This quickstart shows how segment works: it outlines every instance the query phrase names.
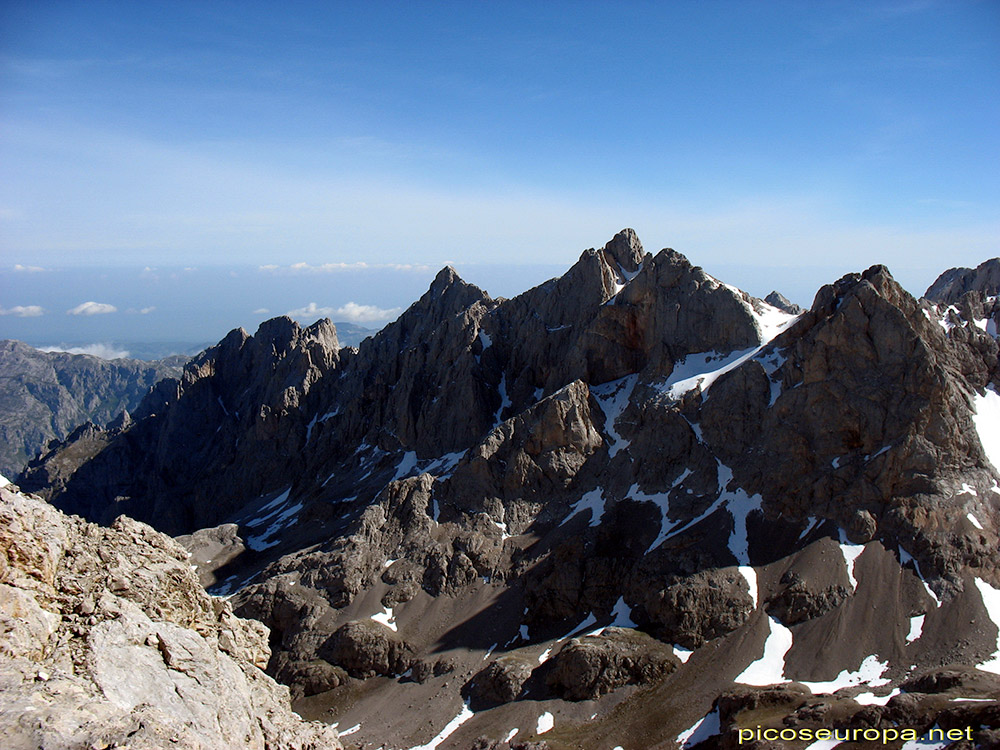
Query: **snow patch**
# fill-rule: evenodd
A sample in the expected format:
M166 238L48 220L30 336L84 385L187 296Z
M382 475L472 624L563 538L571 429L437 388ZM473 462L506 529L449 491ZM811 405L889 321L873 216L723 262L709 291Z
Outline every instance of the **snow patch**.
M551 730L554 726L554 715L550 712L545 712L538 718L536 728L536 734L542 734Z
M478 336L479 341L481 342L483 351L491 346L493 342L489 334L483 330L480 330Z
M757 575L755 570L752 566L744 565L738 567L738 571L745 579L748 585L750 595L753 601L754 609L758 607L758 588Z
M538 656L538 663L541 664L545 663L551 656L552 647L546 649Z
M504 410L512 405L512 402L509 397L507 391L506 374L504 373L498 386L498 393L501 399L501 403L496 412L494 421L496 426L502 423L501 416Z
M776 619L768 616L769 634L765 642L763 656L749 665L734 681L739 683L757 686L763 686L781 683L787 681L784 675L784 658L792 646L793 638L791 631Z
M616 430L616 422L627 407L638 377L634 374L620 379L591 388L591 392L597 400L605 417L605 430L609 438L609 456L613 458L621 449L629 447L629 441L622 437Z
M985 608L990 619L998 629L996 645L996 649L990 659L978 665L979 669L996 674L1000 674L1000 591L977 577L974 582L979 591Z
M458 714L443 728L439 734L426 744L410 748L409 750L434 750L452 734L463 724L474 716L474 714L466 703Z
M760 512L762 499L760 495L748 496L744 490L740 489L729 492L724 485L719 484L724 494L728 492L727 507L733 519L733 529L728 542L728 546L731 552L741 566L746 566L750 565L748 547L747 518L750 513L755 511ZM728 475L731 479L731 470ZM755 595L752 588L751 593Z
M858 669L853 672L842 670L833 680L821 682L812 682L798 681L814 693L832 693L843 688L864 684L875 687L885 684L889 681L880 677L888 668L888 662L879 662L877 655L869 655L862 662Z
M883 706L887 704L890 699L900 694L900 690L896 687L888 694L884 696L877 696L872 692L868 692L862 693L854 697L854 701L861 705L878 705Z
M508 732L503 741L508 744L518 732L519 730L518 728L514 728Z
M591 512L591 516L589 526L593 527L598 526L605 510L605 499L603 496L603 489L599 487L584 494L578 502L573 507L571 511L562 522L560 525L564 524L579 513L589 509Z
M279 532L291 524L292 520L303 507L305 503L301 502L292 504L287 507L290 491L290 487L266 505L259 511L264 515L259 515L245 524L248 528L255 529L267 524L267 528L263 532L249 536L246 541L247 546L254 551L262 551L279 544L280 539L273 539Z
M0 487L5 487L11 484L11 483L7 478L2 475L0 475Z
M971 494L973 496L978 496L976 489L967 483L962 482L962 488L961 493Z
M372 615L370 619L371 619L382 624L394 632L398 632L398 630L393 613L393 609L390 607L386 607L383 612Z
M693 651L685 649L675 644L672 647L674 655L683 663L686 663L687 661L693 653Z
M657 387L672 399L678 399L686 393L700 386L702 393L706 393L718 378L758 355L776 336L792 325L797 317L771 307L762 315L750 308L761 332L761 342L758 346L725 354L713 351L692 354L675 364L675 369L667 379ZM774 359L774 353L762 359L762 363L769 376L781 365L781 359ZM772 405L777 396L772 385Z
M986 455L995 468L1000 468L1000 396L992 385L987 387L983 395L975 394L973 398L973 403L975 410L973 417L975 428Z
M919 639L922 634L922 630L925 618L925 615L921 615L910 618L910 628L905 640L907 643L911 643Z
M391 481L407 477L417 466L417 455L415 451L407 451L400 460L395 473Z
M970 512L966 514L967 519L979 530L983 530L984 528L977 518Z
M951 740L942 739L941 741L920 738L920 739L908 741L901 746L900 750L940 750L947 747L951 744ZM926 736L930 737L930 731L936 730L941 731L939 725L935 724L928 732Z
M864 545L854 545L849 543L844 531L840 529L840 540L839 547L844 559L848 577L853 591L857 589L857 581L854 574L855 562L865 549Z
M676 741L682 749L693 747L698 744L711 737L719 734L721 730L720 723L720 718L717 710L713 710L689 728L677 736Z
M937 608L941 606L942 602L931 588L923 577L920 570L919 563L904 549L900 546L898 549L900 557L900 564L904 566L912 562L916 575L920 580L929 596L933 599Z
M339 732L339 736L342 737L351 735L359 731L361 727L360 723L349 728Z

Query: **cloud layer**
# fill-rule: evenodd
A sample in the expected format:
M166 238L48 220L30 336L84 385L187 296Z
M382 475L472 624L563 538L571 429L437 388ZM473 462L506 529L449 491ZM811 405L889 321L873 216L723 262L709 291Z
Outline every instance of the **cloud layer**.
M312 320L321 317L328 317L334 320L342 320L361 325L375 323L383 323L398 316L402 309L398 307L386 309L371 305L363 305L350 301L340 307L320 307L313 301L304 307L289 311L285 314L292 318Z
M41 306L35 305L22 306L18 305L11 308L4 308L0 307L0 316L6 316L8 315L25 318L42 316L45 310Z
M109 314L118 312L116 307L110 304L88 301L66 311L68 315L78 315L89 316L101 314Z
M113 359L126 358L130 355L128 350L116 349L113 345L105 343L95 343L82 346L67 347L63 345L55 346L39 347L39 351L50 352L63 352L73 354L83 354L109 360Z

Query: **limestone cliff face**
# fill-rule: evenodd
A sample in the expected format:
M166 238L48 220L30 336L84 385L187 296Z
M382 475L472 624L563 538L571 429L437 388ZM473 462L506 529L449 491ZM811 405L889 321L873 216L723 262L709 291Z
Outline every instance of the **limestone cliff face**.
M43 502L6 489L0 488L0 691L0 731L6 749L120 747L212 749L230 747L328 750L341 747L334 730L304 722L288 708L288 691L261 672L270 655L264 626L234 616L228 603L207 596L187 563L187 552L169 538L124 516L105 528L63 514Z

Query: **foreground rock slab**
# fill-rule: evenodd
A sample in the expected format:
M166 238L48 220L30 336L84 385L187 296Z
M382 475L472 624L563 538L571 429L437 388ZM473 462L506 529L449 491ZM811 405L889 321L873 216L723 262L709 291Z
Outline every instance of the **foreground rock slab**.
M341 748L336 731L324 725L304 722L290 710L288 690L260 671L270 657L266 627L234 616L227 602L207 596L187 561L187 552L171 539L123 516L106 529L65 515L41 501L0 487L0 706L0 735L7 750L34 748L252 748L274 750L333 750Z

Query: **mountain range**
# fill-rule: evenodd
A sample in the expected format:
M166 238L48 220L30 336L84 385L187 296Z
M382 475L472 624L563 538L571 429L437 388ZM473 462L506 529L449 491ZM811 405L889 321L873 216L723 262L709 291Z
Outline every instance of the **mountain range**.
M646 254L634 232L625 229L600 249L588 249L564 275L511 299L494 299L445 267L420 299L378 334L344 349L327 319L304 328L286 317L267 321L252 335L239 328L191 360L178 378L161 379L124 421L78 431L30 464L16 483L61 510L108 526L123 514L178 539L208 590L269 630L267 673L289 687L300 715L336 724L345 747L410 749L811 747L820 729L964 730L983 748L1000 743L1000 371L998 363L1000 260L947 272L917 301L880 265L824 285L807 311L775 295L759 300L708 275L672 249ZM745 731L798 731L779 745ZM899 733L886 747L907 747Z

